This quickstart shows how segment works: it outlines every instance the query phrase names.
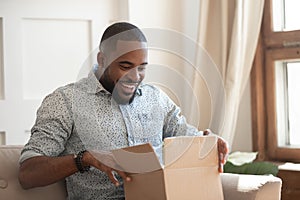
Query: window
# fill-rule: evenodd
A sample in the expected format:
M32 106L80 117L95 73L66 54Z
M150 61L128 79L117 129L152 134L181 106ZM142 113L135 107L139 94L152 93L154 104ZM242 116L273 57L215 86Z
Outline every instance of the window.
M274 65L275 71L275 92L276 96L277 126L277 133L278 141L277 145L280 147L291 147L291 148L300 146L300 123L298 123L300 116L299 101L300 103L300 81L299 77L300 73L300 61L275 61Z
M299 147L300 145L300 122L299 124L300 116L300 104L299 106L300 100L300 81L299 77L300 73L300 62L289 62L291 63L286 63L287 86L288 92L287 90L288 96L288 115L289 123L288 121L289 127L289 137L288 144L293 146L294 145Z
M300 20L300 13L297 9L300 5L300 1L290 0L265 0L264 18L262 25L261 34L251 75L252 93L253 142L255 151L259 151L259 159L265 160L300 161Z
M273 30L277 32L284 31L300 30L300 23L298 19L300 18L299 5L300 7L300 1L290 0L272 0L272 16L273 22L272 27L273 25Z

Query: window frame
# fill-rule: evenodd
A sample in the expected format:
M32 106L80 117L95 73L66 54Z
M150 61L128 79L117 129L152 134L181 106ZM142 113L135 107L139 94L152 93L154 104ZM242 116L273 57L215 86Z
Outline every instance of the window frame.
M276 117L275 71L274 69L275 61L281 60L300 59L300 30L281 32L274 32L272 26L273 26L272 19L272 0L265 0L264 12L260 35L251 73L251 92L252 122L253 150L258 152L258 160L287 161L291 161L300 162L300 148L279 147L278 144Z

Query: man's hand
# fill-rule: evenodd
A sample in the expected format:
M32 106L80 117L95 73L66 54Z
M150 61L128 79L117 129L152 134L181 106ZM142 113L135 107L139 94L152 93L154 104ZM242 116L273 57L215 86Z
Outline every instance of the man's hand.
M131 181L131 178L124 172L120 170L118 170L118 168L114 162L114 161L109 159L112 159L108 156L104 158L104 155L100 155L100 160L105 160L105 164L96 159L97 155L94 151L93 153L87 151L86 153L86 157L82 160L86 163L91 166L93 166L98 169L102 171L107 174L107 175L113 184L118 187L120 184L118 180L116 178L114 172L121 176L124 181Z
M228 156L229 150L228 143L222 138L218 136L217 135L218 139L218 143L217 141L218 148L218 152L219 164L218 170L221 174L223 171L223 166L226 162ZM207 135L214 134L210 131L212 130L206 129L203 133L203 135Z

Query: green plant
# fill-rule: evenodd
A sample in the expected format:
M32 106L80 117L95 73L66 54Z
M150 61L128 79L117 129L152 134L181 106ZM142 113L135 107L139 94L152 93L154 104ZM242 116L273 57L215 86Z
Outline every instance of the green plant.
M224 166L224 172L227 173L245 174L262 175L266 175L271 174L275 176L277 175L278 171L278 166L275 165L275 164L268 162L256 162L246 163L240 166L237 166L228 161Z

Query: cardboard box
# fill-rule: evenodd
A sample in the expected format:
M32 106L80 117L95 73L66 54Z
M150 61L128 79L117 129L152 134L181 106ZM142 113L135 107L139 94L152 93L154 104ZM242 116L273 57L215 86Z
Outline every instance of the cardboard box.
M124 183L126 200L201 200L223 200L223 194L221 182L218 170L217 136L186 136L182 137L165 138L163 152L163 166L160 162L150 143L116 150L112 151L114 158L117 163L123 170L131 173L132 181Z

